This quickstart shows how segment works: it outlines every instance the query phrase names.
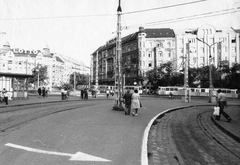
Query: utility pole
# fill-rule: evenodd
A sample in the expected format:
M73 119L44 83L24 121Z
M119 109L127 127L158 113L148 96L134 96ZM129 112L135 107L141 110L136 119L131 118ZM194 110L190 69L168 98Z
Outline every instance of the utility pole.
M216 44L220 43L223 41L216 42L210 45L207 43L203 41L198 38L196 38L197 40L203 43L208 46L209 54L209 103L214 102L213 100L212 102L213 87L214 89L213 85L212 80L212 58L211 51L211 47Z
M184 102L191 102L191 98L190 94L188 78L189 72L190 55L190 43L188 43L190 42L186 43L186 52L185 63L184 68L185 66L184 73Z
M115 87L116 85L116 80L117 82L117 89L118 91L115 96L115 104L113 108L113 109L118 110L124 110L124 108L122 106L122 94L121 89L122 89L121 85L123 85L122 82L121 60L122 56L121 47L121 17L122 13L121 4L121 0L119 0L119 5L117 9L117 29L116 46L116 59L117 63L116 67L117 67L115 71L115 76L117 72L117 76L115 80Z

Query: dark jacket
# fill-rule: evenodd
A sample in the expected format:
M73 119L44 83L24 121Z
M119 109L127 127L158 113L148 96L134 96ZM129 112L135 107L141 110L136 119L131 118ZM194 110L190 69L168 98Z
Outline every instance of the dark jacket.
M123 97L124 101L125 99L125 104L127 105L131 105L132 94L130 93L125 93Z

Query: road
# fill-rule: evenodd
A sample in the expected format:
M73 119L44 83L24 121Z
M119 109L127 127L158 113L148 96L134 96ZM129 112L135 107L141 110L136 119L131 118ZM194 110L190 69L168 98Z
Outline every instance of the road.
M119 165L140 165L142 156L143 142L144 131L153 117L165 110L171 108L184 106L192 104L207 104L202 101L196 101L193 103L184 103L179 100L171 100L164 98L142 97L143 108L139 112L139 116L125 116L123 111L112 111L113 99L99 99L84 101L77 101L45 103L15 107L0 108L0 164L9 165L41 165L45 164L58 165L75 165L79 164L84 165L104 165L108 164ZM179 123L174 124L179 125Z
M161 111L176 105L170 103L171 99L166 105L166 100L160 107L159 102L159 98L148 98L142 100L144 107L137 117L127 116L122 112L112 110L113 104L113 99L105 100L91 101L93 100L74 102L64 102L47 104L45 103L38 105L32 105L17 107L8 107L1 111L1 132L2 130L0 145L0 164L9 165L21 165L32 164L36 165L49 164L68 165L81 163L82 164L116 164L137 165L141 164L141 150L143 133L149 121L157 114ZM76 161L71 161L71 156L77 153L79 152L93 156L106 161L88 161L84 160ZM153 102L155 106L152 106Z

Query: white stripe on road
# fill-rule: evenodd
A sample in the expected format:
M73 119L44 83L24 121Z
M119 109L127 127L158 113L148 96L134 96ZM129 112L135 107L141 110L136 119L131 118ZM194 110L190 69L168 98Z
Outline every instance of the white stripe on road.
M80 152L78 152L75 154L63 153L59 152L49 151L37 149L32 148L18 145L10 143L8 143L4 145L6 145L6 146L19 149L31 152L39 153L43 154L54 155L61 156L65 156L72 157L68 160L75 161L103 161L108 162L110 161L111 163L111 160L104 159L99 157L94 156Z

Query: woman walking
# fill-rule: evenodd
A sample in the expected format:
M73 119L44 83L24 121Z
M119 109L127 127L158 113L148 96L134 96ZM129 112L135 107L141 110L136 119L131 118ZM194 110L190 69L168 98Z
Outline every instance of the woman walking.
M133 94L132 95L132 101L131 105L132 109L132 114L133 116L138 115L138 110L140 107L140 94L139 96L138 91L139 90L135 89Z

